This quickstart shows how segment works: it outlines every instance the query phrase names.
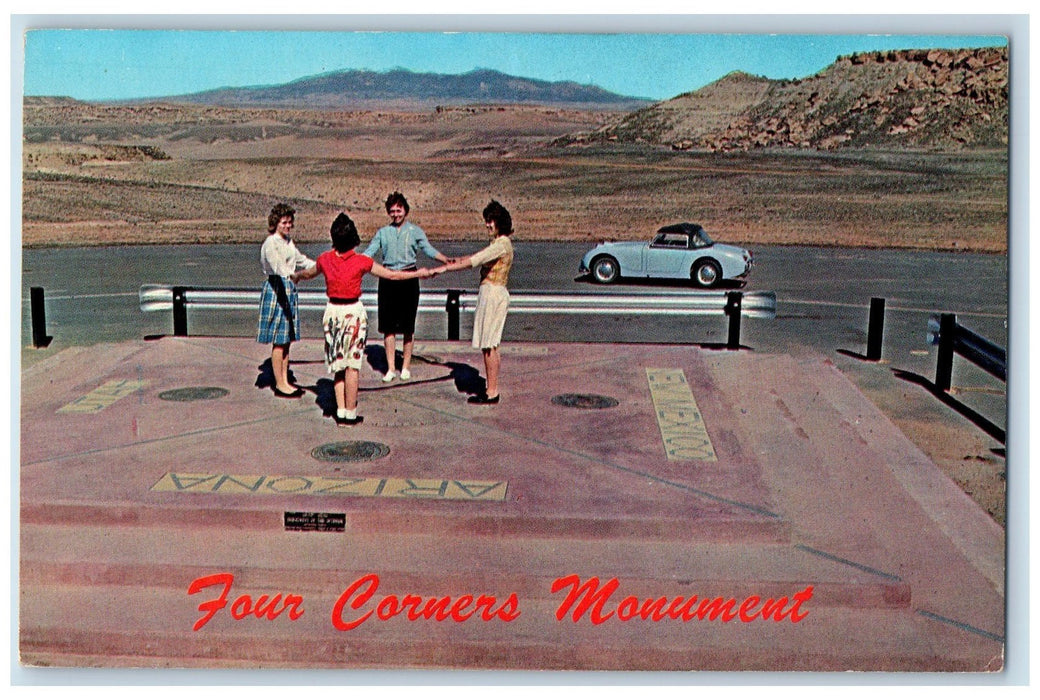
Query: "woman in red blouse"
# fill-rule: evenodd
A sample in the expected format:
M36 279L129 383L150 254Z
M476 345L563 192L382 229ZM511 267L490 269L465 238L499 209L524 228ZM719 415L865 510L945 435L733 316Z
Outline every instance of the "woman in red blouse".
M329 372L333 373L337 411L334 417L337 425L356 425L364 419L357 414L358 382L367 336L367 312L360 301L362 277L368 272L385 279L400 280L430 277L433 273L427 269L407 271L390 270L375 262L370 257L356 253L353 249L361 243L355 224L346 214L340 213L331 226L332 249L321 254L314 266L296 273L292 277L294 282L316 277L319 273L325 275L328 300L323 319L325 343L325 360Z

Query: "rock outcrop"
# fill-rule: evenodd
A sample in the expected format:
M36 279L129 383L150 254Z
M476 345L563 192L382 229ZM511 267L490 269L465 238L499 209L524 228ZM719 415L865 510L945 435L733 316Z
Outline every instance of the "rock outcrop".
M1009 105L1008 52L1003 48L953 50L916 50L864 53L841 57L832 66L809 78L791 81L776 81L735 72L703 88L634 112L593 132L557 140L558 144L598 142L646 142L681 149L721 151L779 148L830 150L846 147L945 150L965 148L999 148L1007 146Z

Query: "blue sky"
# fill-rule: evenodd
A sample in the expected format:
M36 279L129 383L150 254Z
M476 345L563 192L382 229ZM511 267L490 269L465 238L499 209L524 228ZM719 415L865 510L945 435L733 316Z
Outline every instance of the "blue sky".
M904 30L897 34L801 33L768 34L763 32L663 33L670 24L659 19L648 24L626 23L641 33L619 33L589 24L597 33L586 33L581 22L570 22L571 33L471 31L345 31L243 31L180 29L24 29L24 95L70 96L84 101L168 96L215 88L278 84L326 72L350 69L388 70L401 67L417 72L462 73L481 67L519 76L552 81L571 80L631 96L664 99L701 87L736 69L774 79L807 77L830 65L838 56L863 51L914 48L948 48L1008 45L1001 34L911 33ZM931 22L921 21L910 25L928 29ZM970 29L986 29L983 22Z

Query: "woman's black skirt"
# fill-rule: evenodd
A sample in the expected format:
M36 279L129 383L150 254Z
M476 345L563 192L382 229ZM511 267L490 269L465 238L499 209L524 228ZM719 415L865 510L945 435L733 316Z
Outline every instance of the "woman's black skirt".
M380 278L378 285L378 329L381 334L413 334L414 332L420 289L418 279L404 280L397 281Z

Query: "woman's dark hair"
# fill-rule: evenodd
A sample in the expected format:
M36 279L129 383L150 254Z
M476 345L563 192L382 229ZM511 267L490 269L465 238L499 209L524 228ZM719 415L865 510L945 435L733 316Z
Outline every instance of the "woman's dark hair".
M295 209L289 205L284 203L279 203L272 208L268 218L268 229L269 233L274 233L281 219L285 217L294 217L295 213Z
M495 221L497 233L503 235L509 235L513 233L511 216L507 209L495 200L491 200L489 204L483 209L483 218L485 222Z
M395 191L386 197L385 208L388 214L390 209L390 208L396 204L402 205L406 215L409 211L409 205L404 195L398 191Z
M332 245L335 251L343 253L353 249L360 244L360 239L355 224L346 214L341 212L336 218L332 224L330 230Z

